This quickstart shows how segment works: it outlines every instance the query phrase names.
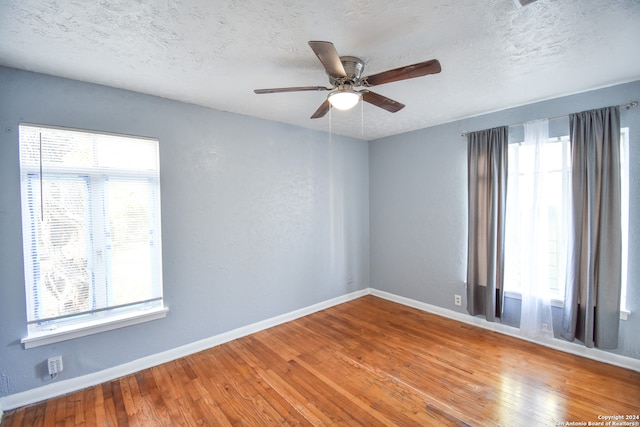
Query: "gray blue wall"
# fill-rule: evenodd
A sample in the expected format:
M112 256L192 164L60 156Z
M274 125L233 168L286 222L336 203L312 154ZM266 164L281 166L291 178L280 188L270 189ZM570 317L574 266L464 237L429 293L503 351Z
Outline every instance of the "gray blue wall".
M60 354L64 357L66 379L98 371L334 298L369 286L368 242L368 142L334 136L330 144L328 133L317 132L111 88L0 67L0 363L0 397L47 384L44 363L48 357ZM165 319L24 351L19 340L26 335L18 153L18 123L22 121L155 137L160 140L164 289L165 301L170 310Z
M467 201L466 140L460 133L564 115L575 112L612 105L624 104L640 97L640 81L632 83L501 111L370 142L370 239L371 287L465 314L466 300L464 284L466 275ZM614 353L640 359L640 245L640 106L629 110L621 109L622 126L630 128L630 214L628 290L627 307L633 312L627 321L621 321L619 347ZM557 133L562 126L563 119L550 123L551 133ZM462 307L454 306L454 294L463 295ZM564 134L568 134L568 120L564 119ZM512 133L522 132L522 129L512 128Z
M453 294L465 295L466 229L466 140L459 133L631 101L640 97L640 82L520 107L370 142L351 139L316 132L154 97L0 67L0 353L0 397L48 384L44 363L47 358L61 353L65 359L64 378L72 378L113 367L352 292L369 287L463 313L464 309L453 304ZM160 140L165 301L171 310L165 319L24 351L18 340L26 335L20 209L17 123L32 122L156 137ZM640 204L640 108L622 112L622 124L631 128L631 195L628 305L633 315L621 324L620 354L640 358L640 298Z

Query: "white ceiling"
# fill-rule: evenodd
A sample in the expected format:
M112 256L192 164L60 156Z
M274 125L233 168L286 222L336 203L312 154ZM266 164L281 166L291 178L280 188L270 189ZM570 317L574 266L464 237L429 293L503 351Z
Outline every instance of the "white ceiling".
M541 0L519 9L512 0L146 0L1 0L0 5L0 65L34 71L151 94L269 120L371 140L505 108L640 79L640 0ZM378 86L371 90L406 104L405 109L393 114L368 104L346 112L335 111L321 119L308 118L326 98L326 92L307 92L255 95L252 89L289 86L329 86L328 78L316 56L306 43L310 40L332 40L339 54L357 56L366 61L364 76L435 58L442 64L442 73Z

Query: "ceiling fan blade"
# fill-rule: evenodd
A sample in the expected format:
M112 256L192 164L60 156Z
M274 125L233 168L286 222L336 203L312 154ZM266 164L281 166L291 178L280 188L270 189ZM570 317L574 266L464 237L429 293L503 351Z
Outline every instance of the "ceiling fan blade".
M321 86L307 86L305 87L292 87L278 88L262 89L258 89L254 90L254 93L259 94L278 93L287 92L310 91L323 91L332 90L332 88Z
M372 86L408 79L424 76L430 74L438 74L441 70L441 66L438 60L435 59L390 70L369 76L363 78L364 86Z
M405 107L405 105L379 94L366 90L364 90L359 93L361 93L364 101L386 110L390 112L394 113L400 110Z
M338 54L333 44L333 43L325 41L308 41L309 45L322 63L328 75L335 78L346 77L346 72Z
M313 114L310 119L320 118L325 116L329 110L330 108L330 104L328 100L325 100L321 105Z

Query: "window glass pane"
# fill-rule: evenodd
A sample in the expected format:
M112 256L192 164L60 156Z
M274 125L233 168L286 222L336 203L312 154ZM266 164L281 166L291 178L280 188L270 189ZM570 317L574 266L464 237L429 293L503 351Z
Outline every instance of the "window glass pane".
M536 236L544 241L546 262L537 268L544 273L545 283L549 288L554 299L564 300L565 260L563 255L567 253L567 239L569 230L571 169L570 164L570 145L567 136L560 138L553 138L544 147L540 159L543 176L543 190L536 194L537 200L543 208L545 228L536 230ZM527 273L532 256L530 252L531 244L523 241L522 231L529 220L533 207L534 195L531 190L535 172L535 153L534 146L521 144L509 144L509 166L507 207L505 271L505 290L517 292L521 290L522 275ZM626 302L628 251L629 174L628 153L628 128L622 128L620 141L622 236L622 290L621 309L625 310Z
M88 168L99 169L110 169L122 171L158 171L159 167L158 154L158 144L156 140L118 135L85 132L74 130L20 125L20 149L21 167L40 168L40 161L45 168L67 168L84 169Z
M27 125L20 125L20 148L25 266L25 280L29 330L47 329L65 322L84 322L96 315L102 318L129 311L136 312L151 300L156 307L162 296L159 165L158 140Z
M32 299L32 309L28 315L29 320L44 319L91 310L91 277L89 265L88 228L88 192L87 179L80 177L43 176L42 183L37 175L28 175L28 186L31 191L29 201L29 210L34 234L30 251L32 283L30 288ZM40 209L41 195L44 209Z
M159 168L158 162L157 141L151 140L139 139L131 140L133 138L114 135L95 135L96 167L123 170L148 171L157 171Z
M569 200L569 183L570 175L568 138L552 140L538 148L537 157L535 144L509 144L509 170L507 192L507 206L505 266L505 291L521 292L523 280L528 280L535 268L536 276L551 293L553 298L562 299L564 294L564 275L568 230ZM531 228L536 223L535 242L527 240L525 231ZM539 261L538 265L530 265L533 258Z
M107 184L107 195L110 259L110 278L112 305L119 305L142 300L155 296L159 296L153 285L153 272L155 252L154 235L153 231L154 219L153 199L151 197L153 183L148 181L140 181L121 179L108 179Z
M629 160L629 128L623 128L621 131L620 145L621 165L621 214L622 243L621 288L621 310L627 310L627 285L628 263L628 250L629 228L629 175L630 171Z
M90 134L61 129L55 129L20 126L20 144L21 166L39 167L41 161L44 168L52 167L87 168L93 166L93 148Z

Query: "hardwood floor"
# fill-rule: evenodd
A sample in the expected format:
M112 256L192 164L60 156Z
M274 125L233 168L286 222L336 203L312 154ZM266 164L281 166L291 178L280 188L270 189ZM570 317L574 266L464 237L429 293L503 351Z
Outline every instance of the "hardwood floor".
M406 307L371 296L367 296L208 350L62 397L6 413L1 426L171 426L178 425L253 426L291 425L406 426L554 426L572 422L599 422L599 416L640 416L640 374L553 350Z

